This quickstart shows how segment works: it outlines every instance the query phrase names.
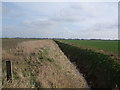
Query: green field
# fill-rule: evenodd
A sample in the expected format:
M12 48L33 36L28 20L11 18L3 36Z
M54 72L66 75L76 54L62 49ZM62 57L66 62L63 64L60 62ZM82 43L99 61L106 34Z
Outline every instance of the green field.
M108 40L62 40L62 41L70 43L81 46L81 47L93 49L102 50L106 52L118 53L118 41Z

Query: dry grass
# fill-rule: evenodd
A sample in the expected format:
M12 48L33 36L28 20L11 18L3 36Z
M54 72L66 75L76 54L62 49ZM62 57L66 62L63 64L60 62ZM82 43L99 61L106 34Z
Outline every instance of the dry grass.
M2 53L2 60L3 74L2 72L3 78L2 76L3 82L3 87L6 88L32 88L36 87L43 88L84 88L88 87L86 82L83 77L78 71L74 65L72 64L71 63L59 48L55 42L51 40L37 40L35 41L28 41L20 43L16 46L14 48L4 49ZM7 81L6 82L5 60L11 60L13 64L13 82L11 83Z

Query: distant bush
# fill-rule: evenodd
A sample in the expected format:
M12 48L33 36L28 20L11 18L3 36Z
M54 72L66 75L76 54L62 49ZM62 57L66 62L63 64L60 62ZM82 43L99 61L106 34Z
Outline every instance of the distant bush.
M85 49L75 46L64 43L59 41L55 41L59 46L64 53L69 57L71 61L76 62L76 64L82 73L85 74L86 79L87 79L89 84L93 86L90 87L101 88L115 88L116 86L117 85L120 89L120 63L119 59L114 59L109 56L110 55L105 55L105 54L93 51L89 49Z

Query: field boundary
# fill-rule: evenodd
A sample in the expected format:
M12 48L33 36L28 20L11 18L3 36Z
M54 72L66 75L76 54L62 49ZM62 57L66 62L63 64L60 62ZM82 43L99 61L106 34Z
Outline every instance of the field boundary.
M80 68L80 72L82 72L87 80L89 85L91 85L92 88L112 88L119 87L120 89L120 63L116 61L118 61L118 59L114 59L112 58L108 55L106 55L103 53L96 52L88 49L83 49L79 47L71 45L67 43L55 40L55 41L67 57L68 57L73 63L74 61L77 66L79 70Z

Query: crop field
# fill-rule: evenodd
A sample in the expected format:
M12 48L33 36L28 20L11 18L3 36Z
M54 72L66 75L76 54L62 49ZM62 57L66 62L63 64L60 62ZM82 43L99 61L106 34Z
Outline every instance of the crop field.
M12 39L14 38L10 39L6 38L8 39L2 39L2 49L15 48L13 47L17 46L17 44L25 41L36 40L34 39Z
M119 45L118 42L120 41L115 40L117 41L109 40L62 40L60 41L67 42L73 44L74 44L81 47L86 48L92 49L98 51L102 51L104 53L112 54L117 56L118 54L118 49L119 51L118 46Z

